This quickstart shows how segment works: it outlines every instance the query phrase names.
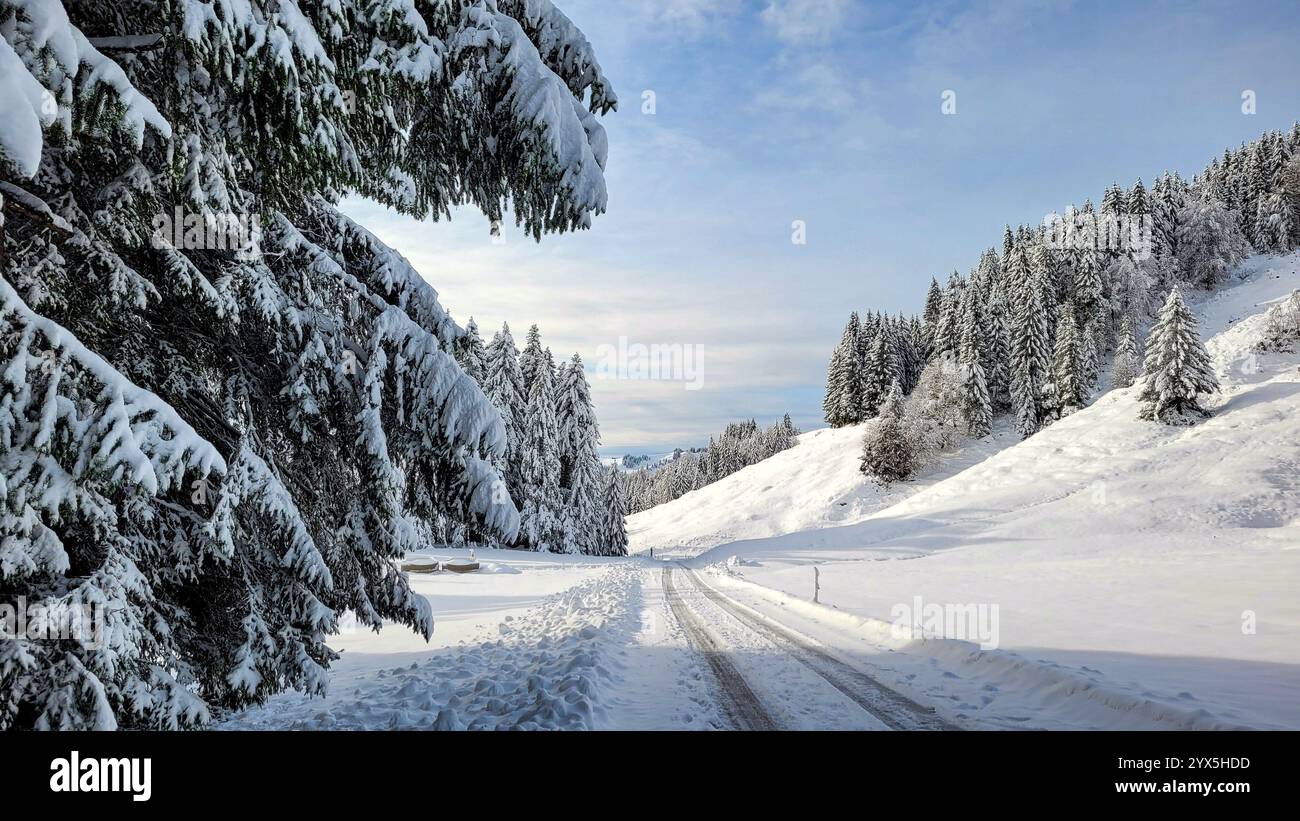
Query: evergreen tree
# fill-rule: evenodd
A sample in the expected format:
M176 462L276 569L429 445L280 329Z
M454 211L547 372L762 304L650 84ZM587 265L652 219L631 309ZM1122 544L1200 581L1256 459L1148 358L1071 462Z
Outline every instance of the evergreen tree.
M1101 361L1102 333L1099 328L1100 324L1094 319L1079 328L1080 348L1080 373L1082 384L1082 395L1086 398L1097 385L1101 366Z
M1170 423L1180 423L1190 414L1209 415L1199 404L1198 398L1201 394L1216 393L1219 387L1208 352L1199 337L1197 319L1184 302L1178 289L1174 288L1160 313L1148 339L1144 370L1145 378L1141 398L1143 403L1142 418Z
M1105 190L1101 203L1101 213L1105 215L1117 216L1125 211L1127 204L1127 200L1121 187L1116 183L1112 183L1112 185Z
M504 468L503 473L510 495L517 499L521 498L523 490L521 468L528 395L519 366L518 353L508 323L503 323L502 329L495 336L486 350L484 392L500 414L507 432L507 448L497 465Z
M936 279L932 277L931 284L927 293L923 315L926 338L926 347L925 354L927 359L934 354L934 343L938 330L939 321L943 311L943 291Z
M877 415L880 406L888 395L889 385L897 380L897 372L890 354L887 340L888 328L883 322L871 345L865 367L862 395L861 420L873 418Z
M524 421L524 435L521 458L522 500L520 535L525 545L536 551L569 552L565 537L564 518L565 507L560 494L559 434L555 414L556 404L552 370L547 367L536 367Z
M845 355L842 342L833 352L827 371L827 385L823 403L823 413L825 422L833 428L838 428L846 425L843 415L845 386L844 381L846 370L844 361Z
M885 485L910 478L915 470L916 455L905 423L903 394L900 385L895 381L891 386L875 423L868 426L864 434L860 470Z
M1240 226L1245 237L1252 240L1258 236L1258 205L1267 192L1268 182L1266 176L1267 160L1263 155L1263 141L1255 141L1247 153L1240 188L1239 208L1241 221Z
M1078 255L1072 293L1066 299L1074 304L1076 322L1081 327L1102 316L1103 299L1101 274L1096 255L1088 250Z
M961 331L961 341L957 357L961 372L964 394L962 410L966 420L968 433L976 439L991 434L993 410L984 369L981 363L980 342L986 331L979 325L978 299L972 287L967 295Z
M1217 200L1202 198L1187 205L1179 214L1178 249L1181 268L1188 281L1207 289L1212 289L1226 280L1229 272L1248 254L1249 245L1237 224L1236 216Z
M1149 195L1140 177L1131 189L1127 197L1126 204L1127 213L1133 218L1149 216L1150 210Z
M593 539L599 532L601 509L599 430L582 361L576 352L561 372L563 380L559 386L558 443L560 466L560 483L574 530L572 538L581 553L598 553L603 548Z
M1082 364L1083 345L1074 316L1074 311L1064 311L1057 336L1052 365L1053 390L1059 412L1063 416L1074 412L1084 405L1086 401L1085 381Z
M1012 333L1012 402L1016 420L1016 428L1025 438L1038 431L1045 421L1044 388L1048 378L1049 348L1046 320L1046 311L1042 303L1043 291L1040 273L1035 272L1025 287L1016 311Z
M1141 364L1132 322L1125 322L1122 326L1120 338L1113 365L1112 378L1112 388L1126 388L1132 386L1141 374Z
M1173 257L1176 253L1176 236L1178 224L1177 220L1178 212L1184 205L1179 189L1171 175L1167 172L1157 180L1151 192L1150 203L1151 210L1153 253L1161 257Z
M465 372L481 386L486 379L486 351L476 323L471 316L466 327L466 334L461 341L457 354L457 361Z
M1262 252L1284 252L1289 250L1291 230L1291 209L1287 207L1281 192L1261 195L1256 206L1255 223L1255 232L1252 240L1256 249Z
M833 355L828 373L828 383L824 407L827 423L833 427L841 427L857 423L861 417L861 381L857 365L859 323L858 316L855 311L843 332L840 343Z
M530 392L536 380L538 371L547 364L547 353L542 346L539 327L533 323L526 334L525 345L519 357L519 367L526 390ZM553 362L551 366L553 372Z
M618 472L616 468L608 470L603 490L603 514L597 542L599 555L614 556L626 556L628 552L628 537L626 529L627 502L622 484L619 480Z
M945 354L955 354L960 340L961 294L964 287L958 274L954 272L951 276L942 298L942 305L933 336L931 357L941 357Z
M1004 281L1008 294L1018 299L1029 279L1029 262L1028 257L1022 245L1016 244L1004 268Z
M990 299L989 324L988 338L992 365L987 374L988 388L993 409L995 413L1005 412L1011 409L1011 339L1008 324L1008 311L1001 284L997 283Z

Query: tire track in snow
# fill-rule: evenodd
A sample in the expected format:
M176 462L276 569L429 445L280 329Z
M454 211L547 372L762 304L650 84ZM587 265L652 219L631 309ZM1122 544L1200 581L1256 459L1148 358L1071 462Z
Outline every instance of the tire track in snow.
M959 728L943 720L930 708L925 707L888 687L860 670L841 661L794 632L769 621L755 616L706 584L693 570L683 567L684 571L707 598L747 627L763 636L802 663L891 729L900 730L955 730ZM665 568L666 585L669 570Z
M774 731L777 726L764 706L715 639L685 603L673 584L671 567L664 567L662 577L664 593L674 617L682 628L691 646L706 660L719 686L723 710L735 729Z

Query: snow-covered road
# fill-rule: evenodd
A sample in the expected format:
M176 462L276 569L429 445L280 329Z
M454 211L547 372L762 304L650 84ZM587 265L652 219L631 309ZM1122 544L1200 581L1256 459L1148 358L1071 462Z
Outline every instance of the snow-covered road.
M509 558L487 562L492 576L463 577L446 574L416 579L417 587L429 590L435 606L456 603L449 624L428 646L396 630L343 636L344 653L331 674L330 693L322 699L284 693L262 706L227 718L220 726L227 729L550 729L660 730L669 729L826 730L944 729L954 724L879 681L870 668L725 593L699 573L671 564L639 558L592 563L524 554L500 554Z

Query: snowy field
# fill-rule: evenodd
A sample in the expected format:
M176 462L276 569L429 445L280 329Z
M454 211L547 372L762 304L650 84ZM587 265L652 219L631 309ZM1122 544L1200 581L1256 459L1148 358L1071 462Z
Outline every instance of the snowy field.
M921 479L885 494L854 480L860 429L808 433L797 448L689 496L629 519L633 550L692 557L692 566L709 567L762 607L797 611L812 636L854 645L867 657L885 647L895 651L898 682L922 698L953 704L958 717L988 726L1093 727L1300 727L1300 426L1300 355L1253 354L1266 307L1300 286L1295 255L1283 259L1255 258L1245 267L1246 281L1197 306L1224 390L1213 402L1216 417L1188 430L1138 422L1136 389L1113 392L1033 438L992 455L986 451L1015 441L1005 435L969 448ZM1001 651L983 653L957 642L898 643L872 619L889 621L894 605L911 602L915 594L928 602L997 604ZM820 573L822 607L801 606L769 590L810 599L815 565ZM1252 612L1258 632L1242 634Z

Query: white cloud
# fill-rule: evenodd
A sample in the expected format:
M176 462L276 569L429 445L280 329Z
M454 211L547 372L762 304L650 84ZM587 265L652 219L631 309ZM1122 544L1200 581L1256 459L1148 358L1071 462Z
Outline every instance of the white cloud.
M761 15L763 22L768 25L781 40L794 44L822 41L828 38L842 23L849 5L848 0L771 0Z
M663 0L660 2L648 4L643 7L652 18L663 23L678 25L697 30L702 29L715 22L732 16L739 11L741 5L740 0Z
M792 71L784 68L774 74L775 83L757 94L756 101L761 107L800 111L850 112L861 105L861 94L867 90L867 82L852 79L843 71L827 63L818 62L802 66Z

